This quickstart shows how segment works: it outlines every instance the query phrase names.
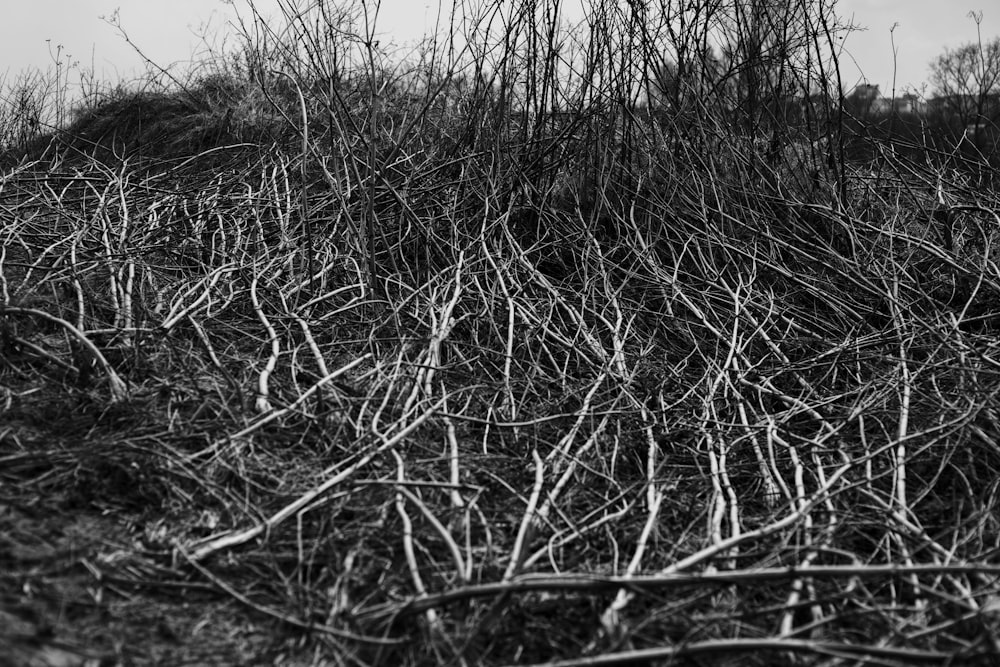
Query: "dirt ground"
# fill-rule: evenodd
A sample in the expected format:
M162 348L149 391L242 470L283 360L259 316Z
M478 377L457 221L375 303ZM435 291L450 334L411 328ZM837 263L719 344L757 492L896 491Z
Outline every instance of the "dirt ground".
M62 404L57 396L25 395L25 384L19 384L0 426L0 667L66 667L136 665L188 665L323 664L322 657L303 649L305 637L251 610L202 579L198 581L172 560L170 547L158 541L164 518L156 513L156 484L136 469L138 462L124 455L116 460L112 443L101 453L102 419L86 420L79 407ZM172 516L181 521L198 513L173 507ZM53 413L46 416L42 408L43 401Z

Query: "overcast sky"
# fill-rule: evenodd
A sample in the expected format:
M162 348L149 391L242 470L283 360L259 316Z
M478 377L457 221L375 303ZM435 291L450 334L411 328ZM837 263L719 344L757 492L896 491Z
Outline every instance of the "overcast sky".
M141 69L141 59L103 19L118 10L119 21L134 43L159 65L197 60L202 49L201 36L211 34L218 45L237 8L246 8L247 0L121 0L4 0L3 20L0 24L0 74L8 83L27 67L51 67L58 55L65 64L68 58L88 70L93 69L98 79L111 82L132 77ZM972 10L984 12L982 27L984 40L1000 35L1000 4L994 0L838 0L838 14L866 30L851 34L845 43L851 56L844 59L842 72L848 88L864 78L890 91L895 66L897 89L918 88L928 77L928 63L946 48L976 40L976 24L967 16ZM403 41L415 38L433 22L439 0L383 0L379 28ZM256 0L257 7L265 13L274 11L275 0ZM895 23L894 38L897 51L895 62L889 33ZM581 0L563 0L568 11Z

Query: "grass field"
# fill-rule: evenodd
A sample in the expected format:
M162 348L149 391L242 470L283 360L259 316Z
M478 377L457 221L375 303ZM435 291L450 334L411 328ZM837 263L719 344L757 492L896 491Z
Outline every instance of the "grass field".
M280 664L285 665L778 665L990 665L1000 658L1000 444L1000 285L997 175L984 157L851 132L836 97L816 97L795 127L774 113L775 71L808 88L836 86L836 62L801 55L829 38L832 23L791 13L781 62L744 37L753 17L732 17L734 53L706 88L706 74L676 79L659 105L640 95L652 54L698 43L698 24L663 47L645 19L602 5L585 32L569 32L531 3L512 9L499 35L428 45L420 58L394 62L348 14L288 12L282 30L251 13L242 53L187 79L107 94L77 109L66 126L7 147L0 195L0 665Z

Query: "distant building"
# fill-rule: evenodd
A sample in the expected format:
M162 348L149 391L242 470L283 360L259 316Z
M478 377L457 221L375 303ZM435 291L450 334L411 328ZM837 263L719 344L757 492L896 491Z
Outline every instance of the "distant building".
M912 114L921 115L926 113L928 108L927 101L912 93L907 93L891 100L891 107L894 112L898 114Z
M897 97L886 97L882 95L878 85L864 83L857 86L846 98L855 113L862 115L872 115L876 116L887 115L891 113L923 115L927 113L930 107L928 101L913 93L905 93Z
M847 100L852 111L857 114L865 116L870 115L880 115L886 112L890 107L885 98L883 97L877 84L862 83L855 87L853 91L847 96Z

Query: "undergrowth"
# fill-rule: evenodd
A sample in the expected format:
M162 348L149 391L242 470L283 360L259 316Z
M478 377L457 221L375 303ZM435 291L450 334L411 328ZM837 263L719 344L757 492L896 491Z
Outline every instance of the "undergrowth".
M932 149L874 150L875 160L847 159L863 138L843 132L832 38L840 30L831 13L739 3L711 21L696 16L683 35L668 30L680 9L664 4L665 19L595 3L588 23L571 30L546 5L487 10L466 44L457 33L402 60L378 48L365 18L321 2L309 12L286 9L280 28L248 9L243 48L186 83L95 100L57 132L9 147L0 192L2 231L1 595L7 615L31 616L50 633L6 635L9 651L47 645L54 632L114 664L227 663L332 664L976 664L996 660L998 511L998 194L984 174ZM807 93L805 118L792 125L774 102L789 85ZM694 47L708 37L728 41L728 58L707 58Z

